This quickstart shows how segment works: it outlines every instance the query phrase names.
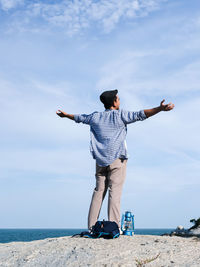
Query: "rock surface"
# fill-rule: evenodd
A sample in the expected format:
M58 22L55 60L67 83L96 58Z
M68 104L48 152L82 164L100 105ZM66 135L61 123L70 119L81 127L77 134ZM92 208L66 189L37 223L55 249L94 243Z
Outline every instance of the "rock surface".
M175 236L171 237L167 236L158 236L136 235L132 237L126 236L120 236L119 238L111 240L99 239L78 238L64 237L47 239L29 242L16 242L0 244L0 266L3 267L9 266L18 267L22 266L33 267L40 267L83 266L127 266L134 267L151 266L164 267L168 266L195 267L200 266L200 239L192 237L188 238L184 238Z
M189 237L199 237L200 239L200 227L195 228L185 229L182 227L178 226L175 231L174 231L169 234L163 234L163 236L174 236Z
M190 229L189 232L190 234L195 236L199 236L200 238L200 227L196 227L198 228Z

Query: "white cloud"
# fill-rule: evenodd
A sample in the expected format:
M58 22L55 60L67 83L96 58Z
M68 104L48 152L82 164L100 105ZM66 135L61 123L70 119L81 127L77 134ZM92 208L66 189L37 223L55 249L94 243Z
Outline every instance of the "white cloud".
M110 0L111 1L103 0L98 1L90 0L81 0L71 1L63 0L59 2L48 4L37 1L33 3L26 3L24 9L19 12L16 18L17 24L15 20L11 27L18 25L23 31L25 28L34 29L36 21L34 19L34 27L31 23L32 19L41 18L52 25L64 29L67 34L72 35L83 30L91 27L95 27L101 31L108 33L115 28L120 21L129 20L139 17L148 15L148 13L159 8L160 4L165 0ZM20 0L16 1L12 0L1 0L2 8L4 11L14 7L23 2Z
M199 92L200 76L198 75L200 64L198 57L188 62L185 58L185 54L189 51L187 46L183 45L179 51L177 47L162 49L145 49L147 50L138 49L134 52L130 50L120 54L117 59L114 59L104 64L101 70L99 80L97 83L97 89L99 92L101 88L119 89L119 95L121 99L121 106L126 109L133 110L137 110L151 108L159 105L162 99L166 97L166 102L170 101L175 102L175 108L173 111L159 114L145 121L128 127L128 143L129 153L134 156L135 145L140 150L149 151L150 157L154 156L156 160L160 160L158 155L171 158L171 162L176 161L174 169L181 170L179 163L181 161L190 164L198 165L199 164L200 138L199 140L200 125L198 115L200 112L200 99ZM159 168L160 170L166 167L164 157ZM190 172L189 170L183 179L186 179ZM148 155L142 159L147 161ZM141 145L137 145L138 141ZM160 177L158 172L156 175ZM151 177L155 177L152 173Z
M0 78L0 93L1 115L1 140L5 140L2 144L1 151L3 158L1 158L1 166L2 172L0 176L2 178L11 172L43 173L45 175L49 173L67 176L74 175L83 177L83 169L92 169L90 165L92 159L89 153L89 127L84 125L80 125L71 120L59 118L56 114L56 110L60 108L75 114L79 108L81 101L74 93L68 82L50 84L36 80L32 80L26 83L20 82L20 84L9 82ZM82 108L87 109L86 104L82 104ZM79 168L77 168L77 162L79 162Z
M127 52L122 54L115 60L106 63L101 70L101 77L97 84L97 88L104 88L108 87L113 88L118 87L133 92L144 95L148 95L153 92L154 95L159 95L164 92L164 94L178 95L186 92L199 91L200 78L199 73L200 61L197 60L193 62L183 64L178 68L168 71L168 60L166 63L166 57L171 58L170 65L176 64L176 58L178 53L176 49L171 51L167 50L159 50L140 52ZM159 57L159 65L157 62Z
M68 148L66 145L65 148L59 149L31 148L25 149L10 149L2 150L3 157L0 164L2 172L1 177L6 173L10 171L18 172L39 173L43 173L45 176L51 173L58 176L61 175L66 176L75 175L82 178L87 178L92 175L92 171L94 164L88 152L84 149L75 149L72 147ZM88 170L87 173L83 173L84 168ZM78 163L78 168L76 167ZM72 142L72 140L69 141Z
M141 159L148 161L149 155L153 156L159 163L159 168L166 168L169 164L169 168L171 168L171 164L177 164L177 169L179 169L179 163L183 162L186 164L199 164L200 152L200 138L199 140L200 124L198 116L200 109L200 97L194 98L191 97L184 101L177 98L175 101L172 97L172 102L175 102L175 107L173 111L167 112L162 112L143 122L138 122L137 124L128 126L128 136L127 141L129 149L131 152L131 156L134 156L133 150L139 157L140 153L141 148L145 156ZM159 105L159 102L152 104L150 98L148 105L144 103L140 105L140 109L151 108ZM126 100L127 106L131 107L131 96ZM134 142L139 139L139 144ZM135 110L135 106L133 106L132 110ZM133 100L134 96L132 96Z
M161 192L176 192L180 191L189 186L199 186L200 182L198 172L199 174L200 168L199 161L195 162L181 163L161 168L156 163L156 158L153 166L137 166L132 166L128 163L128 170L127 177L129 177L127 182L130 186L127 187L127 193L131 193L134 187L135 194L139 195L143 190L143 192L151 190L151 191L155 191L159 190Z
M0 3L1 7L4 11L8 11L9 10L17 7L18 6L23 4L24 2L24 0L0 0Z
M86 140L89 129L87 127L83 127L81 137L77 129L79 125L74 122L59 118L56 114L57 109L65 110L66 112L77 113L81 112L80 107L87 112L88 106L86 104L81 103L81 99L78 98L75 91L68 81L53 84L42 82L39 80L32 80L25 82L27 83L20 82L20 84L6 81L7 80L0 79L0 87L4 90L0 90L1 115L1 124L3 129L1 135L13 137L15 142L20 142L20 135L25 141L33 138L37 140L51 140L51 143L57 142L65 144L68 144L68 138L73 139ZM10 133L16 132L13 136Z

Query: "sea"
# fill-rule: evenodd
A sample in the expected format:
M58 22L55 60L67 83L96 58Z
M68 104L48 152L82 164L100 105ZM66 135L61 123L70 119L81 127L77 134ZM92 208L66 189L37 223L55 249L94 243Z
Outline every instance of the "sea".
M9 228L11 229L0 229L0 243L19 242L27 242L49 238L62 237L67 236L71 236L75 234L78 234L84 231L87 231L87 229L26 229L13 229ZM157 235L159 236L166 233L170 233L175 229L171 229L167 228L169 229L135 229L134 234L137 235Z

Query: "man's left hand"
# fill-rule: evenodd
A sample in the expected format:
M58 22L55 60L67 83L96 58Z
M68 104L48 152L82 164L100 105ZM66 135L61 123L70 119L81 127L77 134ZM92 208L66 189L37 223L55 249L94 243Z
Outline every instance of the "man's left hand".
M169 104L164 104L165 100L166 99L163 99L160 104L160 107L162 111L168 111L172 110L175 106L174 104L170 102Z

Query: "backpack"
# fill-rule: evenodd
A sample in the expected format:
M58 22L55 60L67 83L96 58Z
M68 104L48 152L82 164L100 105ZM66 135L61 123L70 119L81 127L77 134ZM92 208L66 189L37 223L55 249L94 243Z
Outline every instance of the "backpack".
M94 226L92 226L91 232L83 232L80 234L78 234L78 236L82 237L96 238L100 238L101 237L107 239L112 239L116 238L120 236L119 228L116 222L110 221L106 221L102 220L104 221L97 221ZM77 236L77 235L75 235L71 237Z

